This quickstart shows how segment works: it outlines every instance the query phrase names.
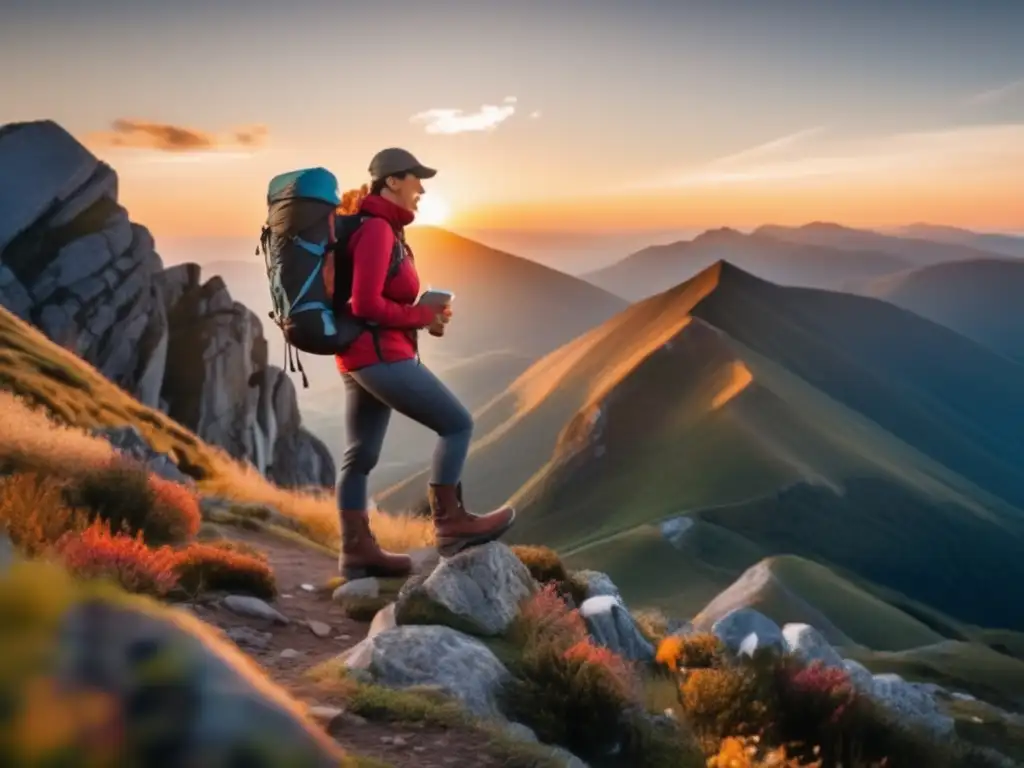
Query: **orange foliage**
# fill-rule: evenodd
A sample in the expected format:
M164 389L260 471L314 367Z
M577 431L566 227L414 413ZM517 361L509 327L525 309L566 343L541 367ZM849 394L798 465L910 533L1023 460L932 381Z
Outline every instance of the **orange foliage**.
M193 539L198 532L202 521L201 511L197 494L185 485L168 480L153 473L149 473L148 483L153 495L153 507L150 513L153 525L163 528L166 538L172 541L183 541Z
M511 630L517 642L523 645L545 643L552 644L564 652L576 644L586 639L588 635L584 621L577 610L570 610L564 599L560 595L557 583L551 582L544 585L533 595L522 603L519 614Z
M179 557L170 547L164 546L155 549L147 547L140 533L133 536L111 533L109 522L97 520L80 533L69 532L60 537L54 548L66 568L75 576L88 579L107 578L113 580L127 591L161 597L167 595L179 583L175 569Z
M341 214L346 215L353 214L357 212L362 201L369 193L369 186L365 184L357 189L352 189L343 193L341 203L337 210Z
M692 668L706 668L718 666L722 661L725 649L720 640L713 633L696 633L683 636L669 636L660 643L655 661L674 671Z
M245 593L262 598L272 598L276 593L276 582L273 572L265 558L244 552L226 543L220 544L193 543L178 553L174 568L180 587L193 594L206 590L218 590Z
M193 492L185 487L154 475L145 465L137 461L118 456L106 465L75 478L70 488L70 496L75 504L110 522L113 530L142 534L147 542L154 545L183 543L194 537L202 523L198 500Z
M88 514L65 503L62 484L54 478L33 473L19 473L0 478L0 530L6 531L12 542L21 552L30 557L42 554L67 532L83 530L89 523Z

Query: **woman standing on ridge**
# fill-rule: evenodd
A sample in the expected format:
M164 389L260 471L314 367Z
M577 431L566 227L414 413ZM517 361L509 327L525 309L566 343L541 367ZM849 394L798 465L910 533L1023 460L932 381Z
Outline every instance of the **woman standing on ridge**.
M439 335L451 317L451 307L416 303L421 286L411 250L405 242L404 228L414 220L420 196L425 192L421 180L434 177L436 170L425 167L407 150L392 148L380 151L370 162L371 187L358 212L368 217L351 236L348 243L353 265L350 313L376 327L364 331L336 360L346 391L346 427L347 445L340 468L337 489L342 531L341 570L347 579L369 576L403 576L412 571L411 557L382 550L370 530L368 514L368 476L378 461L393 409L438 433L439 440L433 457L428 496L439 551L443 556L496 539L512 525L516 512L507 506L483 515L470 514L463 506L461 476L473 431L472 415L418 358L417 332L427 327ZM405 249L397 270L390 270L393 247Z

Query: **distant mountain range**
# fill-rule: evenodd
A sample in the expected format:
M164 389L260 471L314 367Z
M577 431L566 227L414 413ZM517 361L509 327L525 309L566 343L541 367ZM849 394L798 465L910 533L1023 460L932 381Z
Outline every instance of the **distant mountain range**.
M1003 234L979 233L960 228L922 223L918 223L894 229L892 233L900 236L954 244L964 245L986 251L1007 256L1024 258L1024 236L1016 236Z
M505 394L482 411L465 481L468 500L480 508L512 499L523 511L512 539L547 542L561 549L572 563L606 570L632 598L692 613L765 556L795 555L833 568L956 621L1024 629L1018 602L1023 598L1024 496L1024 367L934 323L877 299L773 284L722 261L680 285L640 302L535 363ZM379 496L384 509L416 506L425 478L416 475Z
M850 228L830 223L816 222L799 227L763 226L748 234L727 228L708 231L693 239L643 249L605 268L582 274L584 279L633 301L647 298L687 279L719 260L724 259L762 278L786 285L837 290L858 290L873 279L909 269L943 262L996 258L1006 255L1024 255L1024 239L995 235L980 235L962 230L928 228L927 233L920 225L899 235ZM933 239L924 236L934 229L937 236ZM985 251L987 243L997 247Z

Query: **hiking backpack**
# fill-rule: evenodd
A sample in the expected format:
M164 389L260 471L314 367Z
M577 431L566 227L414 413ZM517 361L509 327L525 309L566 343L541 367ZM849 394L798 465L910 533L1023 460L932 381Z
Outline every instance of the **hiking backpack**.
M285 367L295 373L297 363L304 387L308 388L308 380L298 358L298 351L316 355L342 354L364 330L376 331L374 325L353 316L348 305L352 286L352 261L347 244L354 232L369 216L365 214L342 215L336 212L341 201L336 177L327 169L316 167L280 174L269 181L267 196L268 214L256 253L264 256L273 306L269 316L285 336ZM404 245L397 232L386 279L391 279L397 272L405 253ZM296 350L293 363L291 348Z

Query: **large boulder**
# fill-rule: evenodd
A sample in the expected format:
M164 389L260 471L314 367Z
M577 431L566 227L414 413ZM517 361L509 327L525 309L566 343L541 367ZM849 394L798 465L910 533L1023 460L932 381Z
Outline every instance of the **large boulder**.
M364 672L376 683L395 688L426 685L438 688L457 700L471 713L479 717L502 720L499 702L502 688L509 679L509 673L493 652L477 639L446 626L399 626L378 632L342 654L340 660L345 667Z
M344 760L340 748L307 718L302 708L218 632L186 612L164 608L149 600L128 598L105 589L78 585L56 566L36 562L18 562L0 575L0 641L8 661L0 675L0 692L9 709L33 724L31 744L6 741L0 748L0 765L66 764L69 749L81 749L98 764L149 765L284 765L335 768ZM114 740L96 739L96 734L114 735ZM118 751L117 756L104 757L104 750ZM23 750L32 748L31 759Z
M443 559L430 573L411 578L400 591L396 606L397 624L439 624L457 628L474 635L497 636L504 633L518 613L522 601L534 593L537 587L529 571L509 547L500 542L493 542L461 552L450 558Z
M159 409L233 457L251 462L259 471L283 486L333 486L335 466L327 447L302 427L294 386L283 371L268 364L267 345L259 317L232 298L219 276L203 281L198 264L185 264L165 270L150 232L132 221L118 201L118 175L54 122L40 121L5 125L0 130L0 303L41 330L51 339L74 352L144 404Z

